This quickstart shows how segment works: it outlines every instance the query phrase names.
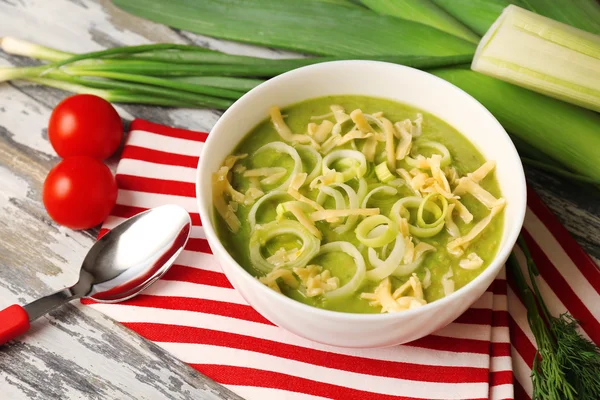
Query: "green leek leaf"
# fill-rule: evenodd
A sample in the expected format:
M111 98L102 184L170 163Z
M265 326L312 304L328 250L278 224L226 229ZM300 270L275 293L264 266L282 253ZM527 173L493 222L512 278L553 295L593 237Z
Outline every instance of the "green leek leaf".
M570 0L566 1L554 0L520 0L524 7L536 13L592 33L600 34L600 3L596 0Z
M511 4L522 5L519 0L432 0L434 3L478 34L482 36L486 33L489 28L502 12L504 8Z
M365 5L372 10L378 13L425 24L440 30L446 32L474 43L478 43L480 37L445 11L441 9L429 0L361 0Z
M474 44L425 25L392 17L381 16L369 10L319 1L272 0L169 0L113 0L117 6L137 16L173 27L214 37L287 49L313 54L334 55L346 54L365 55L393 54L398 55L432 55L441 56L474 53Z
M598 149L600 149L600 115L593 112L522 88L466 69L458 68L444 68L429 71L435 75L448 81L469 93L484 105L508 131L579 174L596 179L600 179L600 164L598 160Z
M512 4L528 9L539 14L595 34L600 34L600 3L596 0L431 0L436 4L454 17L477 33L483 36L492 24L500 15L505 7Z

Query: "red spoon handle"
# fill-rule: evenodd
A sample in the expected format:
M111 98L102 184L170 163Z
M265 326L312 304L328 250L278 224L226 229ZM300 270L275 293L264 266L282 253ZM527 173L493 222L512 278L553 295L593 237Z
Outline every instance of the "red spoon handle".
M0 312L0 345L1 345L18 336L26 332L30 327L28 315L24 308L18 305L11 305Z

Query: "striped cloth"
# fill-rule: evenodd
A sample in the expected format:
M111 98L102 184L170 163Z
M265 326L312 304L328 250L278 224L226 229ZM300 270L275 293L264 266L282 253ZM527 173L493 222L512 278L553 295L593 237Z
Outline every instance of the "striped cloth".
M251 308L231 286L212 255L204 235L195 200L195 169L207 134L162 126L138 119L133 124L117 170L118 194L117 204L102 228L101 235L127 218L146 209L169 203L179 204L189 211L193 222L191 238L182 254L164 277L136 298L117 304L98 304L88 300L83 301L159 345L194 368L249 400L316 399L503 399L526 399L531 396L530 370L535 350L535 342L527 323L525 308L503 271L484 295L466 312L454 322L436 333L408 344L384 349L344 349L311 342L275 326ZM581 249L534 194L530 192L530 202L525 224L525 234L542 273L539 284L552 312L556 314L568 310L581 321L585 334L600 343L600 275L594 263Z

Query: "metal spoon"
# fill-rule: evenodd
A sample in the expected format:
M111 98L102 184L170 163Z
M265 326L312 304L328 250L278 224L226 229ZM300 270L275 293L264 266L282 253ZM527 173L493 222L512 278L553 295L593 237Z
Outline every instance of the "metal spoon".
M122 301L133 297L159 279L171 266L186 244L191 230L191 220L186 210L176 205L165 205L135 215L114 228L94 244L83 261L78 282L73 286L37 300L24 306L12 305L0 312L0 345L26 332L29 328L31 322L52 310L74 299L88 297L100 302L110 303Z

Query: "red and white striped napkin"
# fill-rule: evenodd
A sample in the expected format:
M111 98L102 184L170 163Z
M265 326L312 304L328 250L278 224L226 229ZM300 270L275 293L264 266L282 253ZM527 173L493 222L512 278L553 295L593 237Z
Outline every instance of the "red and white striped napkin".
M167 203L179 204L189 211L193 222L191 238L184 251L166 275L149 289L133 299L119 304L96 304L88 300L84 301L162 347L194 368L249 400L318 399L501 399L525 399L531 396L530 370L535 351L535 342L527 323L525 309L503 271L490 288L469 310L447 327L429 336L411 343L386 349L344 349L311 342L275 326L251 308L231 286L212 255L204 235L195 200L196 166L207 134L162 126L142 120L135 120L117 169L118 195L117 204L104 225L101 234L138 212ZM532 192L525 224L526 236L541 271L539 284L552 312L557 314L568 310L582 322L584 333L599 344L600 340L600 274L595 265Z

